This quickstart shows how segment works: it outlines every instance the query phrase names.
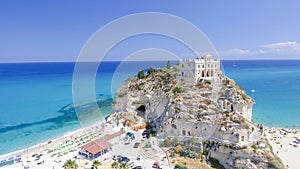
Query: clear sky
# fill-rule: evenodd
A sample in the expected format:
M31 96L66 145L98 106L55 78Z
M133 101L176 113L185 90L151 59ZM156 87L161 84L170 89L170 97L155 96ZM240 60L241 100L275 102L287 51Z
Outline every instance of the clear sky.
M249 0L241 1L237 0L221 1L211 0L207 1L191 0L187 1L171 0L153 0L149 1L139 0L123 0L119 1L113 0L100 1L86 0L53 0L49 1L33 0L0 0L0 62L45 61L71 61L76 59L82 47L90 36L101 27L113 20L126 15L141 12L160 12L173 14L183 18L194 24L205 33L215 46L220 55L221 59L300 59L300 1L294 0L289 1L277 0ZM120 55L129 54L121 49L111 53L113 59L117 60ZM159 43L152 46L158 47ZM151 47L150 41L147 47ZM139 40L133 40L132 43ZM176 51L180 53L185 51Z

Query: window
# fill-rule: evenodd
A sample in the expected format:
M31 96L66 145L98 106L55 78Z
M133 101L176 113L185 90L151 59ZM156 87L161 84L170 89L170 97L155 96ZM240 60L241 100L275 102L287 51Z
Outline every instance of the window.
M184 76L184 72L182 72L181 74L182 78Z

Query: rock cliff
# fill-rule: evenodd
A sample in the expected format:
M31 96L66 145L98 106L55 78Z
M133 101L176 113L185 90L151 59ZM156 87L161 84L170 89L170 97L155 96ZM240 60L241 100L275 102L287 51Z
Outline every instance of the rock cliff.
M258 143L268 145L263 137L263 130L259 126L252 122L252 107L254 103L253 99L249 97L241 87L235 85L233 80L220 74L217 79L213 81L201 79L195 84L188 83L183 81L177 82L176 77L178 70L177 65L169 69L157 69L149 68L145 75L142 71L136 76L128 79L118 91L113 106L113 111L121 113L125 117L134 116L138 116L142 117L151 129L157 138L178 138L183 144L192 138L196 138L198 151L207 152L207 158L213 157L219 160L219 162L227 168L280 168L268 161L275 158L268 146L262 147L258 150L250 147L257 146Z

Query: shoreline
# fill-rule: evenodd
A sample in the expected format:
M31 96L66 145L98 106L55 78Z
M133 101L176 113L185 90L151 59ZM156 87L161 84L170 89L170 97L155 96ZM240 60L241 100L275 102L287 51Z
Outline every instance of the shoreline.
M22 159L22 161L24 161L27 155L27 159L33 154L44 151L45 149L49 149L55 145L67 140L71 139L71 135L72 137L76 137L80 135L84 135L88 134L89 131L95 127L102 125L100 124L105 124L105 119L102 120L98 121L97 121L90 124L83 128L82 126L78 129L72 131L68 131L59 136L44 142L39 143L32 146L28 147L18 150L0 155L0 161L6 159L20 155L21 155ZM48 154L47 152L44 153Z
M53 143L59 141L60 141L66 137L70 136L74 134L76 134L83 131L82 127L81 129L76 129L76 130L71 132L69 131L64 133L63 135L56 137L55 138L48 141L39 143L29 147L18 150L4 154L0 155L0 159L7 158L10 156L24 153L26 151L38 148L40 148L40 146L44 146L49 144L49 142Z
M81 128L77 129L74 131L69 131L65 132L61 135L47 141L35 144L35 145L18 150L3 154L0 155L0 160L4 158L8 158L10 156L24 153L24 151L39 148L42 146L46 146L46 145L54 143L62 140L73 135L79 134L83 134L81 133L84 132L85 128L91 128L97 126L97 124L100 124L106 121L105 119L104 119L100 121L94 122L90 124L84 128L83 129L81 125ZM264 126L264 129L267 130L281 130L288 133L294 133L292 132L300 133L300 129L293 129L284 127L280 127ZM111 115L107 115L108 118ZM255 121L254 123L256 124ZM49 143L50 142L52 143Z
M297 160L292 160L292 156L296 157L300 156L300 143L298 147L291 147L290 143L294 140L297 135L300 140L300 129L280 128L278 127L264 126L264 135L268 140L273 149L274 154L276 154L283 162L285 166L289 166L289 168L295 168L295 166L300 166L300 160L297 165ZM87 136L89 135L91 131L95 131L99 130L100 131L99 136L100 135L105 133L100 130L101 126L107 126L106 117L108 117L112 114L109 114L103 119L92 123L83 128L82 126L75 130L69 131L64 133L60 136L42 143L36 144L33 146L1 155L0 156L0 161L11 157L15 157L20 154L22 158L22 166L26 159L31 159L33 154L41 154L38 152L44 152L44 154L48 156L53 153L46 152L51 148L56 147L58 144L63 143L68 140L72 140L72 137ZM281 144L278 144L277 139L274 139L273 136L274 133L287 133L279 135L284 138ZM7 168L10 166L14 166L15 164L11 165L8 165ZM271 134L270 131L276 131ZM63 158L59 158L59 162ZM76 145L77 149L80 146ZM58 154L55 151L54 154ZM286 152L292 152L291 154ZM73 155L74 157L74 152Z

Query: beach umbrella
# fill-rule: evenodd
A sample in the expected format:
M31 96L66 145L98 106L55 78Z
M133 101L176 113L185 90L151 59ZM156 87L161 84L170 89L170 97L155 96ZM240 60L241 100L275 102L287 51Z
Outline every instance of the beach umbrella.
M20 161L21 159L21 157L17 157L16 156L15 161Z

